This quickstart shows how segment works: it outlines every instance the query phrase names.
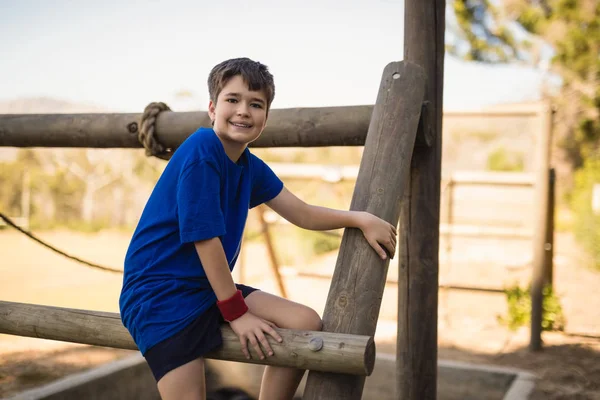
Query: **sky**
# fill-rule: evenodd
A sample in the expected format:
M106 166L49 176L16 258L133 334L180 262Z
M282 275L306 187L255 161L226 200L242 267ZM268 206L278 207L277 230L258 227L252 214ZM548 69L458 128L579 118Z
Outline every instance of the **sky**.
M101 107L116 112L141 112L149 102L164 101L175 111L206 109L208 101L206 78L214 65L228 58L249 57L268 65L275 78L276 92L273 108L374 104L383 69L388 62L401 60L403 53L403 0L215 0L145 0L0 0L0 101L31 97L47 97ZM537 71L521 67L467 63L446 55L445 68L444 107L451 110L474 109L496 104L533 100L539 98L542 75Z

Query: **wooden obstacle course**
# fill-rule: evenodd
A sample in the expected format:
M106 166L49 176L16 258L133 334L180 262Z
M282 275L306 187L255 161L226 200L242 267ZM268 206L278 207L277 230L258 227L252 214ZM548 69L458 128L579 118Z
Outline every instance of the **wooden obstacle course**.
M306 336L296 335L306 340L301 342L284 335L285 342L292 343L287 357L275 357L264 360L254 359L249 362L310 369L306 398L360 398L365 376L373 369L368 363L375 359L372 337L375 331L389 260L382 261L365 241L358 229L348 229L343 240L337 269L324 317L325 330L337 333L322 333L330 340L332 335L337 338L333 346L324 346L320 353L307 350ZM421 112L428 109L422 106L426 79L423 69L417 65L405 62L394 62L385 68L377 101L371 119L362 162L351 208L357 210L367 210L395 224L398 220L403 189L408 182L412 155L419 135L424 137L420 140L425 144L427 124L421 120ZM10 304L4 303L3 321L0 330L6 333L114 347L132 348L133 344L121 324L117 314L97 313L80 310L65 312L56 308ZM212 357L248 363L241 353L239 341L233 332L223 329L226 346ZM352 337L357 341L357 351L351 353L351 357L340 357L340 350L352 342ZM88 323L72 325L72 319L82 319ZM325 362L321 356L331 353L330 361ZM92 333L86 332L84 327L95 329ZM20 315L17 322L11 316ZM111 322L110 328L103 325ZM353 357L356 362L348 362Z
M385 69L376 104L372 110L367 106L271 111L268 128L254 146L258 147L366 145L351 208L370 211L395 224L401 214L400 234L399 275L403 280L399 287L398 350L397 358L398 398L430 400L436 397L437 335L437 312L442 95L443 85L445 0L405 0L404 62L389 64ZM370 249L357 229L348 229L345 233L324 316L325 329L344 334L371 336L375 331L389 260L383 261ZM84 114L76 116L46 115L0 116L0 145L24 147L138 147L139 114ZM345 374L343 366L336 366L335 373L318 372L315 368L308 374L305 399L361 399L365 378ZM170 149L175 148L199 126L211 126L206 113L175 113L164 111L156 119L157 140ZM42 323L25 317L41 309L28 308L15 320L14 306L0 315L13 334L41 337ZM111 319L104 313L96 316L95 322ZM50 322L50 309L43 308L43 318ZM102 330L99 337L115 335L115 331ZM86 312L79 311L68 315L74 319ZM239 348L235 356L245 361ZM57 331L68 330L64 322ZM84 338L76 332L74 337Z

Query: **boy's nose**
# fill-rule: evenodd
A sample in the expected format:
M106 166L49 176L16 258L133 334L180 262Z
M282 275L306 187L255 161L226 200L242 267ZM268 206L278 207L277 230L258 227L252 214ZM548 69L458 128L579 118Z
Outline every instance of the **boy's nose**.
M238 115L242 116L246 116L249 115L248 107L245 105L241 105L240 103L240 105L237 109L237 111Z

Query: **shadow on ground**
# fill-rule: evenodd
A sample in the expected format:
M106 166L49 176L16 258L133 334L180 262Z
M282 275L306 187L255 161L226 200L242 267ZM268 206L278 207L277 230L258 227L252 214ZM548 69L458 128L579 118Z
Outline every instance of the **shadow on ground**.
M579 343L555 345L546 344L543 351L534 353L530 352L525 346L510 351L493 354L479 353L463 348L444 346L438 347L438 357L441 359L467 362L484 365L491 365L521 369L537 375L536 387L531 400L600 400L600 340L589 339ZM395 343L378 343L377 351L395 353Z

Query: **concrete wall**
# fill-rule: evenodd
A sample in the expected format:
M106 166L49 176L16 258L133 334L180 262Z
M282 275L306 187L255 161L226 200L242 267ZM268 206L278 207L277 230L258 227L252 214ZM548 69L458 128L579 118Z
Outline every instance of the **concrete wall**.
M153 377L143 358L139 355L102 366L93 370L74 375L40 388L21 393L9 400L99 400L160 399ZM534 376L514 369L485 366L478 366L471 364L440 360L438 364L438 400L478 400L484 398L488 400L527 400L534 386ZM264 367L256 365L212 360L207 360L207 390L213 390L223 387L239 387L254 396L258 395L261 376ZM395 400L395 356L381 353L378 357L373 375L367 378L363 395L363 399ZM306 379L306 374L297 393L301 395Z

